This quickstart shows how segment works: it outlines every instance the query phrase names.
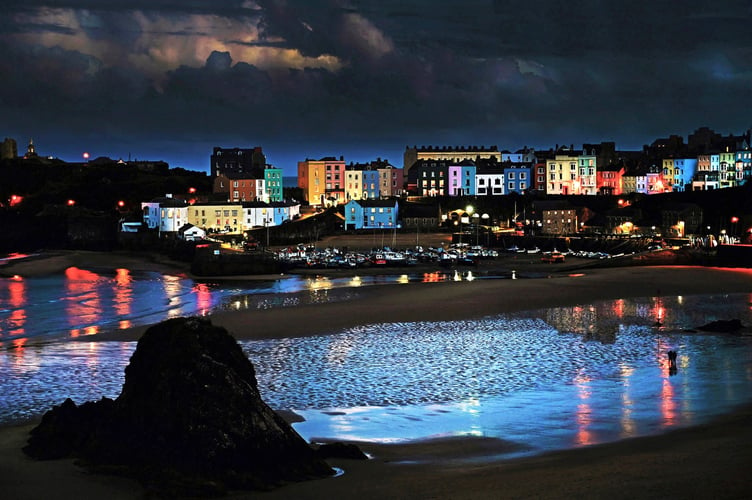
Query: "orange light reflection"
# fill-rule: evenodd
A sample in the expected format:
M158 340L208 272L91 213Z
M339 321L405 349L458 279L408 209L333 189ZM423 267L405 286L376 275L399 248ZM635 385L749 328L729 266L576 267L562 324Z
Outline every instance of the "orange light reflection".
M437 282L441 281L441 274L437 272L434 272L430 273L424 273L422 282L424 283Z
M115 310L118 315L127 315L131 313L131 306L133 299L133 281L131 276L129 270L120 268L116 270L116 277L115 279L116 285L113 290L114 292L114 302Z
M27 318L25 309L20 308L26 301L26 282L20 277L15 277L8 283L9 301L9 305L18 309L13 310L9 318L8 333L12 336L22 335L26 332L24 328Z
M96 282L101 278L98 274L85 270L74 267L68 267L65 272L66 279L65 284L68 299L66 307L69 324L73 327L82 323L96 323L100 318L101 305L99 297L96 291ZM80 330L75 329L71 331L71 336L75 337L81 334Z
M574 382L578 392L578 396L582 402L577 407L576 416L576 420L578 428L576 435L576 444L583 446L593 444L593 437L589 429L592 423L592 409L587 402L590 398L591 392L589 385L591 378L581 372L575 377Z

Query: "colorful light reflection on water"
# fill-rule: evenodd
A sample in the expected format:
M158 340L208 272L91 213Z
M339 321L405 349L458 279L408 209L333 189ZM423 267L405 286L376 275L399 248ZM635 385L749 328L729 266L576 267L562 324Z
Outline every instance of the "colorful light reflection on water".
M219 309L259 309L346 300L358 295L357 289L368 285L399 284L434 281L474 280L473 271L332 278L320 276L290 276L272 280L256 281L205 282L195 281L184 276L142 272L137 274L122 268L107 272L99 272L71 267L61 275L32 278L0 278L0 347L19 339L48 341L58 338L77 337L153 323L179 316L204 315Z
M745 324L752 324L749 295L728 295L613 300L593 304L472 320L366 325L325 336L240 342L254 364L263 398L275 409L294 409L307 419L295 427L306 439L329 438L388 442L442 436L469 435L496 437L521 443L537 451L588 445L699 423L752 399L752 337L696 334L685 330L718 319L738 318ZM77 402L117 396L122 385L124 369L135 345L131 343L61 342L0 351L0 376L4 387L0 403L0 421L6 422L36 415L70 396ZM678 370L673 376L667 367L666 353L670 348L679 352ZM663 322L656 326L657 314Z

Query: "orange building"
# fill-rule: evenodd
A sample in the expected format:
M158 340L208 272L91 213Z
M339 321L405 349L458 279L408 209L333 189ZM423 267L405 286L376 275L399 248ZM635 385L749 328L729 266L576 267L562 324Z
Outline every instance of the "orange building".
M312 206L330 206L345 202L345 161L341 155L339 160L333 157L328 157L317 160L307 159L298 163L298 186L303 190L306 200Z

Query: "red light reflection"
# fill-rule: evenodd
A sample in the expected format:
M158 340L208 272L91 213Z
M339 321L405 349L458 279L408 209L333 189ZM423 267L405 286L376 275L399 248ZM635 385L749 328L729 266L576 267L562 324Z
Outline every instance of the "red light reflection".
M206 284L198 284L194 286L193 290L196 294L197 300L197 306L201 315L205 315L211 310L212 302L212 298L211 291Z
M13 310L9 318L8 333L12 336L22 335L26 332L24 328L27 318L25 309L21 308L26 302L26 282L19 276L14 276L8 284L9 300L8 302L10 306L18 309Z
M68 299L66 307L70 325L73 326L83 323L93 323L99 320L101 308L100 300L96 292L96 283L100 278L99 274L73 267L68 267L65 272L66 279L65 284ZM71 331L71 336L78 336L81 332L77 330Z
M614 315L618 318L623 318L625 310L625 301L622 299L618 299L613 302L613 309Z
M664 379L663 382L660 397L660 408L663 419L663 427L669 427L676 424L676 410L677 404L675 400L675 395L673 387L669 379Z

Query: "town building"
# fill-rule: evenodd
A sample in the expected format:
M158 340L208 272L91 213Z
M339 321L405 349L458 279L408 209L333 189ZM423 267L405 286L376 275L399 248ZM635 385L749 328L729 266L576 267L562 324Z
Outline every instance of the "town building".
M447 194L450 196L471 196L476 194L475 187L476 166L472 160L464 160L457 165L450 165L448 168L448 173Z
M478 196L500 196L505 194L504 177L504 169L501 163L494 161L480 161L476 167L476 184L475 191Z
M418 160L408 172L408 190L417 195L423 197L435 197L448 195L446 184L449 168L454 162L442 160Z
M1 144L0 142L0 160L15 159L18 155L17 148L17 144L15 139L9 138L5 138Z
M169 195L164 197L156 198L148 202L142 202L141 205L144 226L149 229L156 229L161 234L177 233L180 228L188 222L188 205L184 200L176 199Z
M245 173L227 173L216 176L213 181L213 194L227 194L227 201L234 202L242 202L260 200L264 200L266 191L265 188L265 180L251 177Z
M509 194L513 193L524 194L531 186L530 180L532 175L533 168L533 163L523 162L514 162L510 161L502 163L504 175L503 181L505 184L505 194Z
M216 177L221 174L247 174L249 178L264 178L263 172L266 164L266 159L261 147L257 147L251 148L228 148L214 147L210 162L210 171L211 177Z
M265 165L264 172L263 200L269 202L282 202L284 199L284 192L283 171L279 168L270 165Z
M408 146L405 151L403 159L403 168L405 176L409 177L410 170L421 160L430 160L446 162L458 164L464 160L494 159L500 164L502 160L502 155L497 146L488 147L482 146L413 146L412 148Z
M404 203L400 209L400 218L402 222L402 227L407 228L414 228L419 231L420 229L431 230L438 228L441 221L441 206L438 204L424 203ZM419 245L419 237L416 232L416 245Z
M345 191L346 182L344 157L340 156L339 160L334 157L326 157L319 160L308 159L298 162L297 177L298 185L303 191L305 199L311 206L320 207L331 206L346 202Z
M187 218L187 222L204 229L208 232L221 233L239 233L242 228L242 204L239 202L207 202L188 206Z
M578 230L580 221L577 210L572 204L564 200L539 200L534 203L534 209L538 216L537 220L540 232L545 235L567 235L576 234Z
M572 148L563 147L558 149L554 158L546 161L546 175L547 181L545 194L552 195L565 195L576 194L579 189L578 160L582 151L577 151Z
M393 229L398 227L399 208L399 204L398 200L393 198L388 200L351 200L345 206L344 215L345 213L344 229Z

